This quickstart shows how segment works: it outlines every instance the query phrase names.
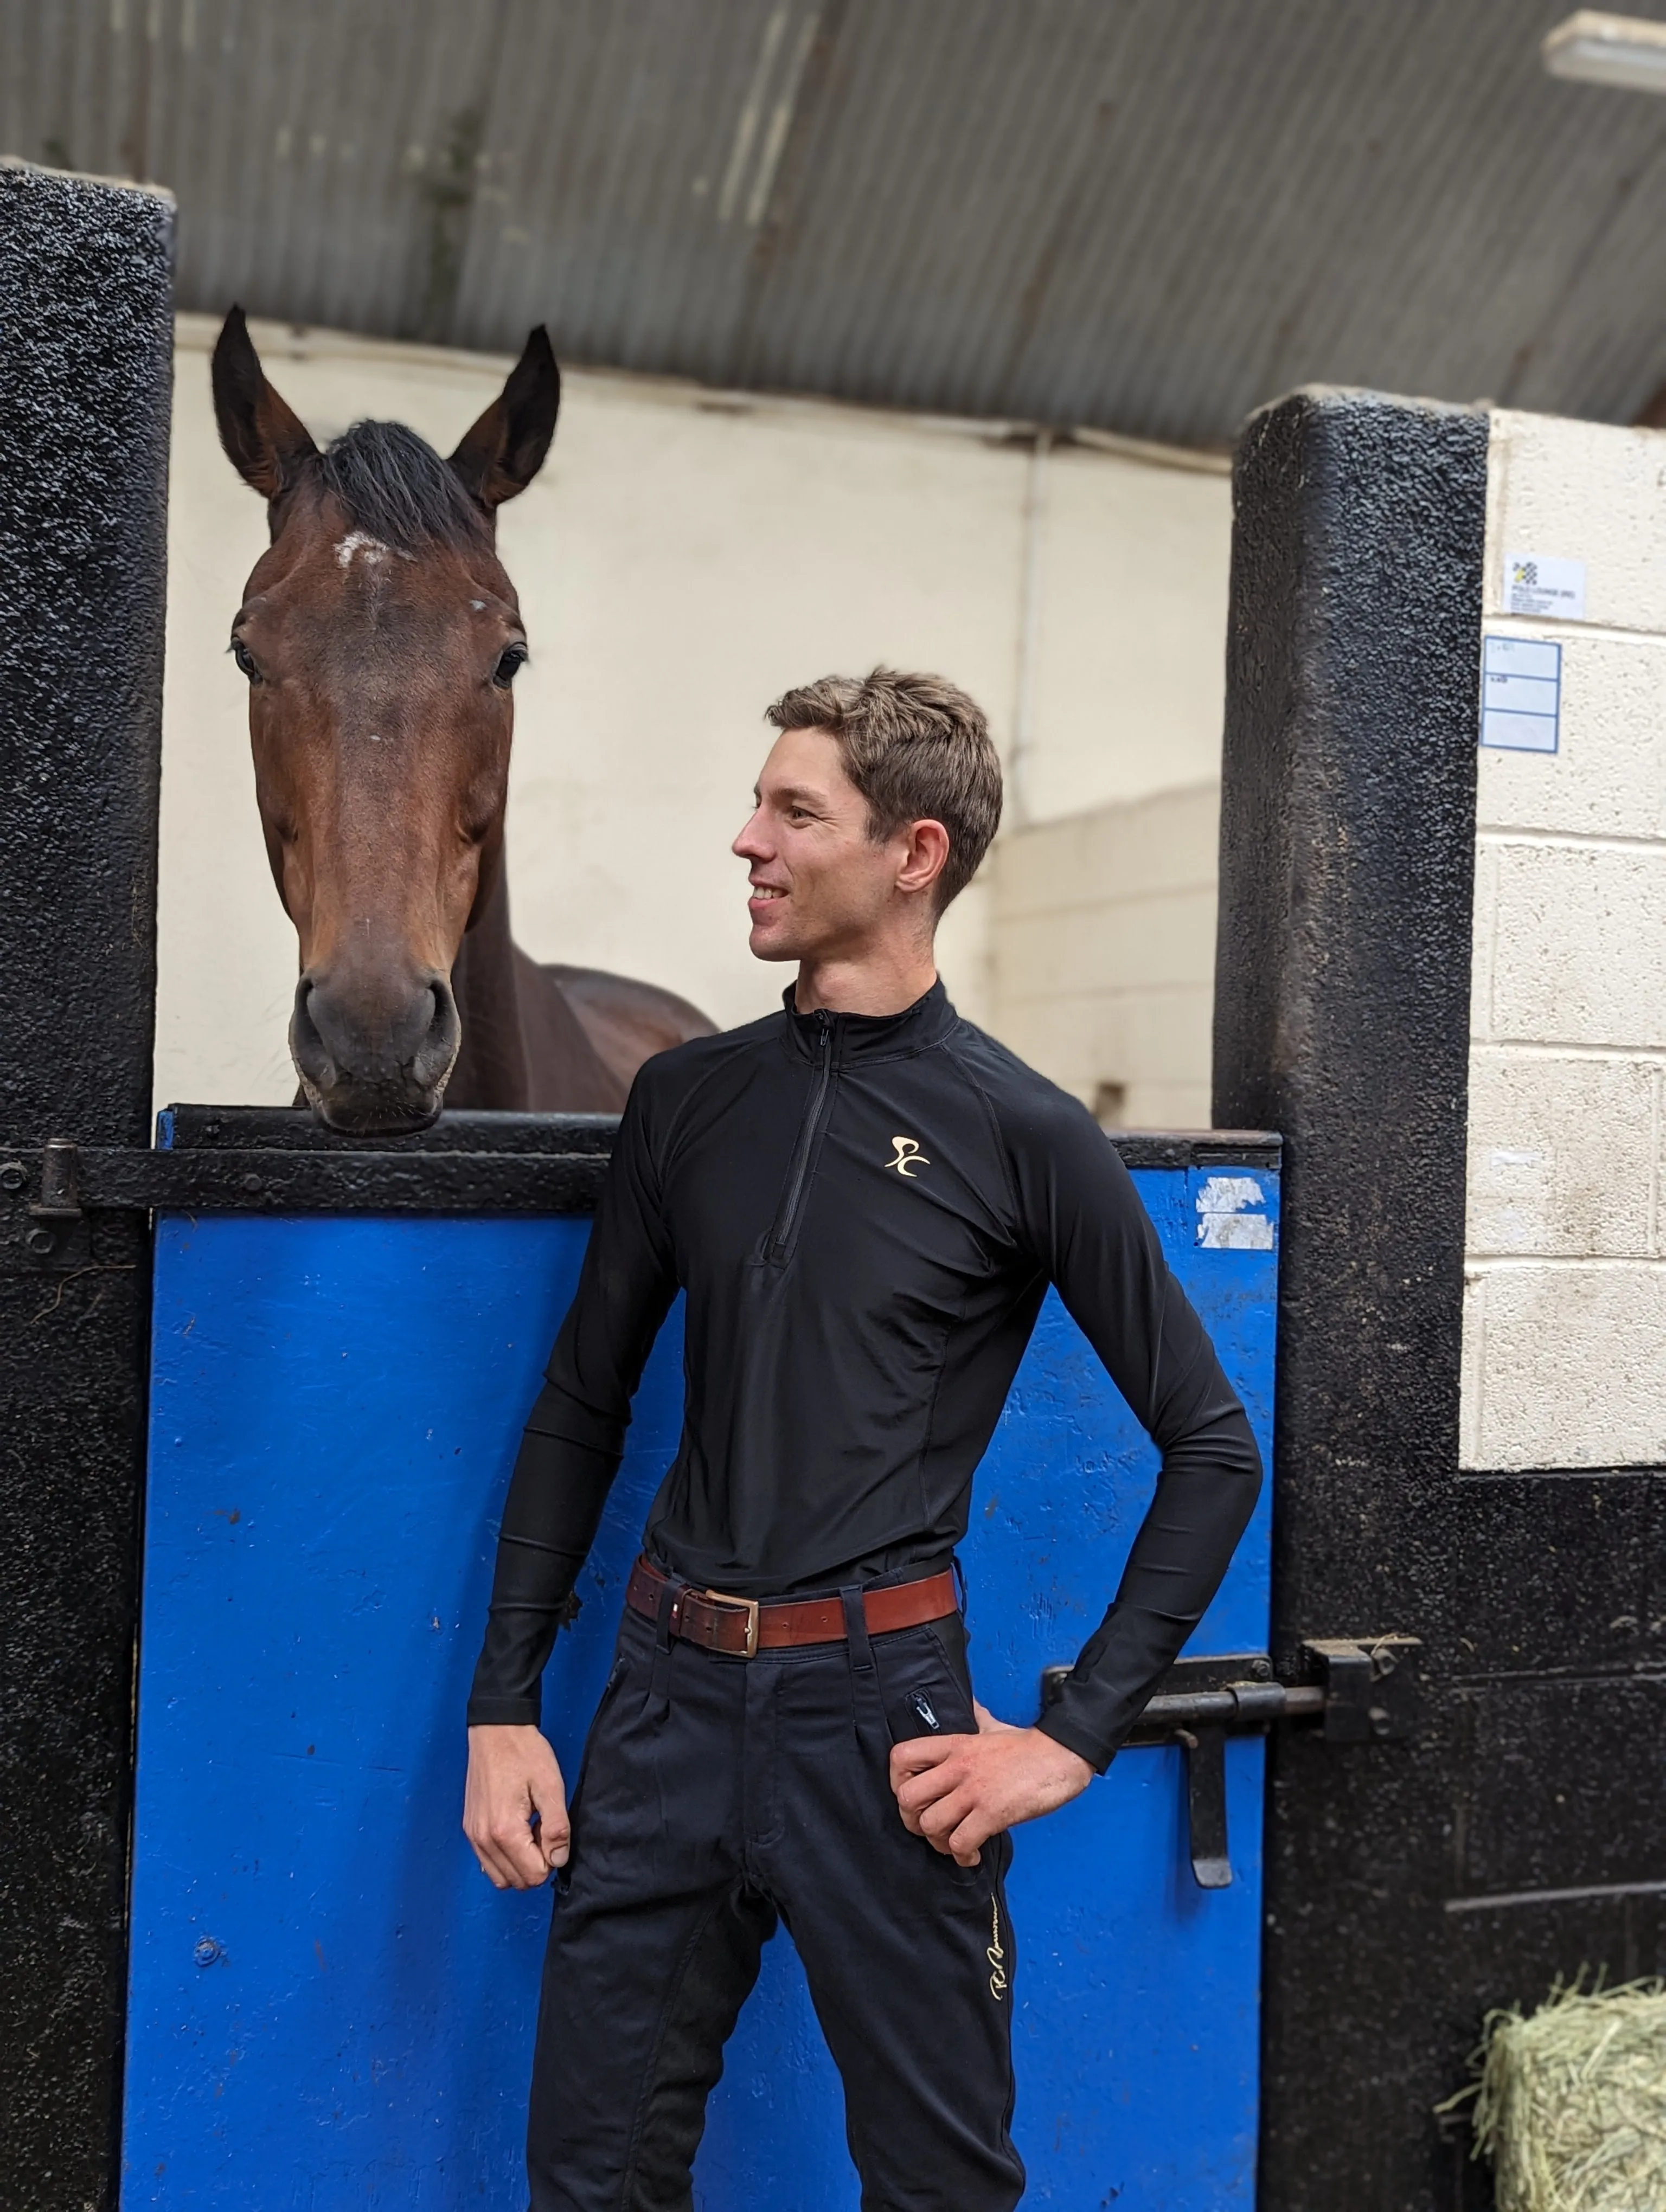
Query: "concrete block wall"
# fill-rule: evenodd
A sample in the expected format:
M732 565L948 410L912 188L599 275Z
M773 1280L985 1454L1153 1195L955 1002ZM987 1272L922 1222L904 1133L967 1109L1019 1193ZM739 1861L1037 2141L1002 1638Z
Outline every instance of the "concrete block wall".
M1213 779L1019 831L1002 839L992 856L992 1020L1003 1042L1122 1127L1203 1127L1208 1125L1220 786Z
M1499 411L1492 418L1485 622L1487 634L1553 641L1563 647L1560 749L1554 754L1481 748L1479 767L1462 1454L1466 1468L1586 1468L1666 1462L1666 1224L1663 1085L1666 1085L1666 434ZM1531 619L1507 613L1506 555L1576 560L1586 569L1584 620Z

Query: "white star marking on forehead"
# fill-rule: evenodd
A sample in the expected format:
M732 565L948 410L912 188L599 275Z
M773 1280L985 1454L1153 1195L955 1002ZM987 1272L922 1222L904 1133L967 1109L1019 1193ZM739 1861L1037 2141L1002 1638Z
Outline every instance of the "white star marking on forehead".
M368 565L376 565L392 554L409 561L413 556L386 545L364 531L354 530L337 544L334 549L338 565L344 570L350 568L356 556L362 556Z

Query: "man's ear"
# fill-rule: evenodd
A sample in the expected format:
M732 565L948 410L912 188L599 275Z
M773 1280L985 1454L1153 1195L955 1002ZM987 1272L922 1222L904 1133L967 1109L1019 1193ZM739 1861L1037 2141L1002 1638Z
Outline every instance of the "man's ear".
M222 444L229 459L246 482L271 502L292 488L301 467L319 451L302 423L264 377L240 307L234 306L226 318L212 356L211 377L216 416Z
M554 434L560 399L560 375L546 328L541 325L531 331L522 354L500 395L465 434L449 460L471 495L489 512L525 489L543 464Z
M909 846L907 859L897 879L897 889L911 893L927 891L939 880L948 860L951 840L946 828L939 822L927 817L908 824Z

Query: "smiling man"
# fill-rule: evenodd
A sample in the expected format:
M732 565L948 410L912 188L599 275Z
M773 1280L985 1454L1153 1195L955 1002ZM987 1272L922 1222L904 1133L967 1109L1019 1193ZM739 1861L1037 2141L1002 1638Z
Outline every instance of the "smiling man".
M529 1887L559 1869L535 2056L528 2154L533 2212L688 2212L692 2161L726 2041L780 1919L789 1927L842 2079L865 2212L1009 2212L1024 2189L1011 2134L1013 1941L1003 1894L1012 1826L1055 1810L1102 1772L1218 1586L1257 1495L1261 1466L1248 1423L1114 1151L1086 1111L954 1012L933 966L938 919L980 865L1000 818L1000 768L980 710L943 679L879 671L791 690L769 711L778 732L734 852L749 865L751 951L798 966L781 1014L649 1060L631 1091L580 1283L527 1426L504 1513L490 1616L471 1698L465 1832L499 1887ZM972 1480L1050 1284L1163 1453L1158 1486L1114 1601L1044 1719L1006 1726L973 1703L952 1558L968 1523ZM539 1730L539 1679L620 1458L633 1390L677 1290L686 1291L685 1426L651 1513L570 1814L555 1755Z

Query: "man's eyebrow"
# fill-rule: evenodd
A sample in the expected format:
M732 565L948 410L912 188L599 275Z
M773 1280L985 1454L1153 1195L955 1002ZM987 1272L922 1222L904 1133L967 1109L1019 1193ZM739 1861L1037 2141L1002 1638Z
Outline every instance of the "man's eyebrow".
M778 803L789 803L808 801L816 805L825 805L825 794L811 787L787 786L780 788L774 795Z

